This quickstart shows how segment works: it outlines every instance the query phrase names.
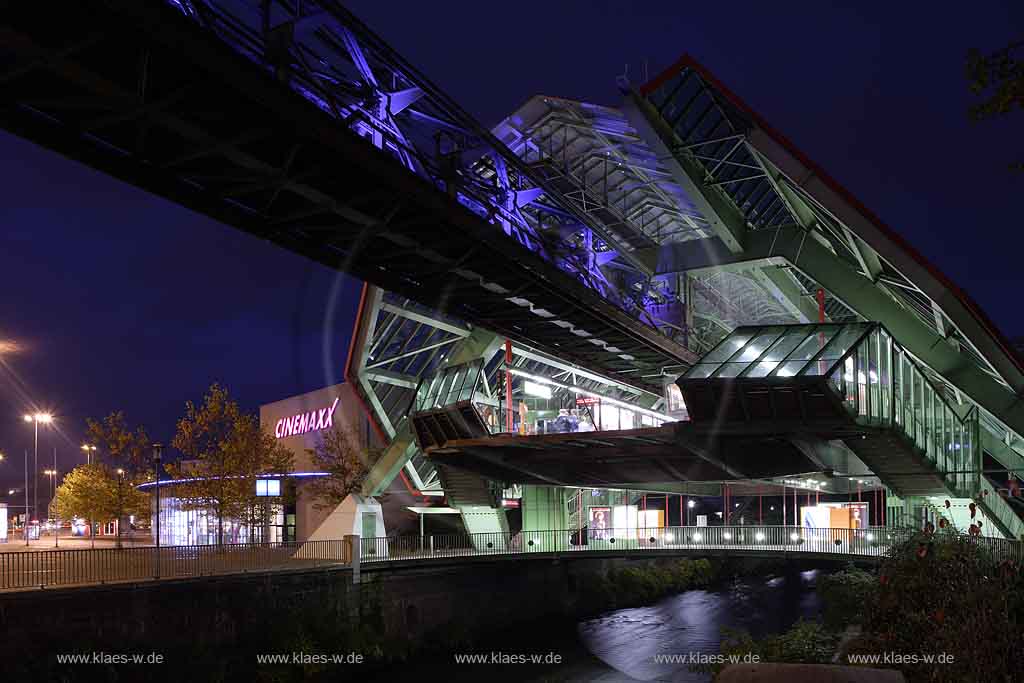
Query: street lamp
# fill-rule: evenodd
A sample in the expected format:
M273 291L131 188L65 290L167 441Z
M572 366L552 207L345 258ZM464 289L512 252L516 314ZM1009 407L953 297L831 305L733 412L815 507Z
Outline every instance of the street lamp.
M34 466L33 471L38 473L38 434L39 424L50 424L53 420L52 414L47 413L37 413L30 415L28 414L24 415L25 422L34 423ZM34 488L33 509L33 514L38 520L38 482L37 475L34 475L33 490Z
M156 547L159 548L161 544L160 531L160 486L162 463L161 465L163 445L159 443L152 443L153 455L155 465L156 483L156 513L155 518L156 534ZM158 553L157 558L160 558Z
M43 471L44 474L51 478L51 507L53 506L53 502L55 498L55 478L58 473L56 469L48 469ZM54 533L55 547L58 547L58 538L59 526L55 524L54 529ZM48 513L48 521L50 517Z
M118 497L117 501L118 509L118 514L115 522L117 526L117 548L121 547L122 528L121 523L124 516L123 514L124 502L122 488L125 471L123 468L118 468L116 472L118 476Z
M87 458L87 464L91 464L91 459L97 448L95 445L83 444L82 443L81 448L86 454Z
M690 526L690 510L694 508L697 503L692 499L687 502L687 526Z

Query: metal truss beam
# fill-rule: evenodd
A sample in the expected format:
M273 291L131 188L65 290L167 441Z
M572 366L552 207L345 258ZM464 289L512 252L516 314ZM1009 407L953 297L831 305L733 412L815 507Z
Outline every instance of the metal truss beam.
M799 188L813 198L880 258L879 263L884 260L915 285L938 307L966 339L970 340L985 360L991 363L1003 380L1019 395L1024 395L1024 371L1014 352L1006 346L1001 334L975 305L952 283L921 257L907 243L852 197L833 180L761 127L754 127L747 136L751 146L786 178L800 178ZM869 261L867 265L869 275L877 267Z
M746 221L731 199L715 186L714 173L733 152L746 144L744 136L731 136L728 141L732 150L710 172L705 171L648 100L632 90L627 94L623 107L629 121L659 156L665 158L674 178L685 190L710 223L711 228L719 243L732 253L742 253L748 233ZM817 321L816 306L812 305L789 275L774 268L765 268L763 272L756 268L752 274L755 280L797 319L803 321ZM762 172L758 177L768 176L771 183L776 182L767 169L761 168ZM814 218L805 207L801 213L809 223Z
M685 150L673 131L668 126L649 102L635 93L631 93L624 101L623 111L630 123L660 159L664 160L674 179L684 190L704 217L708 220L711 231L733 252L743 251L747 231L743 217L720 191L703 183L704 173L698 162L690 158L691 153Z

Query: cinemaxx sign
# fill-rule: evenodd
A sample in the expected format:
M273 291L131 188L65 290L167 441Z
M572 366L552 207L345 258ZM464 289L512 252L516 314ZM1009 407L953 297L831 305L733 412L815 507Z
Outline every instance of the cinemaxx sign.
M280 419L276 422L274 432L277 439L330 428L333 426L333 418L339 399L335 398L332 404L328 407L298 414Z

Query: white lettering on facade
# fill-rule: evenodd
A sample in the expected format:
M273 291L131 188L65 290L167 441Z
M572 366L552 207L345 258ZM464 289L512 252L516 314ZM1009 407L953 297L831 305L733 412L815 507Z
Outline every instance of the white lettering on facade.
M330 407L324 408L306 413L302 413L285 418L279 419L275 425L275 437L280 439L286 437L329 428L333 426L333 415L339 401L336 397Z

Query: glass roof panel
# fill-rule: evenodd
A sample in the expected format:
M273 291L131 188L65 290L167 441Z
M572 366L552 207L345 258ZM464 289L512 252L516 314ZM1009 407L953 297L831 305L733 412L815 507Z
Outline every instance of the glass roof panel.
M844 325L833 338L819 357L819 360L809 365L801 374L806 375L823 375L828 374L835 364L861 337L868 328L867 324L858 324Z
M700 362L719 362L727 360L744 346L757 332L757 328L749 328L745 329L739 329L735 331L704 357Z
M781 361L793 351L800 343L806 339L813 329L811 326L800 325L786 329L784 334L773 346L762 360L769 361Z
M685 374L684 378L693 379L746 377L750 378L775 377L791 377L800 373L814 375L826 374L836 363L872 327L873 323L817 324L779 325L737 328ZM823 361L807 365L813 357Z
M824 327L811 333L792 351L787 360L791 361L796 360L809 360L823 348L832 338L838 331L839 327Z
M708 377L719 367L719 363L701 363L692 367L685 375L686 378L702 379Z
M723 378L736 377L748 367L749 363L745 362L729 362L727 363L723 363L715 374L715 378Z
M748 363L759 358L770 345L777 340L782 333L784 328L778 327L773 327L764 329L745 346L740 354L731 360L734 362L744 362Z
M779 361L773 361L763 360L753 365L745 374L744 376L753 378L764 377L770 373L779 365Z

